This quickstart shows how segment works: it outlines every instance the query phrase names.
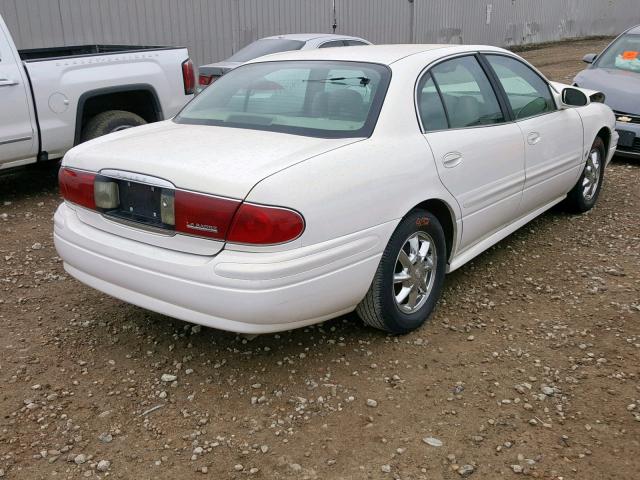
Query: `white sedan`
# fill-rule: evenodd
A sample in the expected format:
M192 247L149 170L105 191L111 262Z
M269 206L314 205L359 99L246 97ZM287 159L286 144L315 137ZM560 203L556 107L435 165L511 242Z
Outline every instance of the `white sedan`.
M366 324L395 333L409 332L425 323L437 303L445 276L560 201L577 213L592 209L601 190L605 168L616 148L615 118L598 93L552 83L521 58L505 50L488 46L399 45L355 47L282 53L248 63L224 76L184 108L174 119L108 135L76 147L65 156L59 176L64 201L55 214L55 243L67 271L81 282L127 302L187 321L234 332L263 333L305 326L356 310Z

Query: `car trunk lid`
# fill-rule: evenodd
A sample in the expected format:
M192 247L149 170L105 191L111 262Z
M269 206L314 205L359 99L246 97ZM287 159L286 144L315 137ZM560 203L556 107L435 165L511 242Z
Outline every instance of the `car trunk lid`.
M97 228L128 238L163 247L203 255L215 255L224 247L224 239L200 238L195 230L192 235L177 234L162 224L161 200L174 191L196 192L225 199L242 201L259 181L296 163L359 140L354 138L344 139L325 139L246 129L193 125L181 125L168 121L136 128L99 138L75 148L65 157L64 166L96 173L119 184L119 211L101 212L83 211L79 213L81 219ZM194 227L206 228L206 224Z

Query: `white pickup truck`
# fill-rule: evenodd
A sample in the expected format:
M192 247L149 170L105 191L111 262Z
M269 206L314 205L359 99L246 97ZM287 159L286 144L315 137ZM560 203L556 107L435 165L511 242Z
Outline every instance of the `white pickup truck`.
M192 98L195 86L195 73L186 48L110 45L96 45L17 50L4 21L0 15L0 171L36 162L61 158L68 149L81 142L122 129L172 117Z

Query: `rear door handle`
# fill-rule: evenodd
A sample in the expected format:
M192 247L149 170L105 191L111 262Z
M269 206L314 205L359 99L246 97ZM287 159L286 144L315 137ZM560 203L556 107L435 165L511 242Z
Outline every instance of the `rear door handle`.
M10 86L17 85L18 83L17 81L8 79L0 79L0 87L6 86Z
M461 162L462 164L463 156L460 152L450 152L445 154L443 158L443 164L445 168L452 168L458 166Z
M527 141L529 145L534 145L540 142L541 138L540 134L537 132L531 132L527 137Z

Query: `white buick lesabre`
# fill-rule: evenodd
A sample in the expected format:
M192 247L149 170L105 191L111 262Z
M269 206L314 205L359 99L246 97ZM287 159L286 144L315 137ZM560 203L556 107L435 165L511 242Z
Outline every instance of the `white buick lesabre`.
M550 82L526 61L505 50L487 46L397 45L299 51L264 57L226 74L195 99L175 119L112 134L75 147L65 156L59 176L64 201L55 214L55 243L67 271L81 282L127 302L187 321L234 332L263 333L301 327L356 310L365 323L397 334L422 326L434 309L446 275L562 200L571 210L583 212L593 207L602 186L604 171L616 148L615 118L600 94Z

